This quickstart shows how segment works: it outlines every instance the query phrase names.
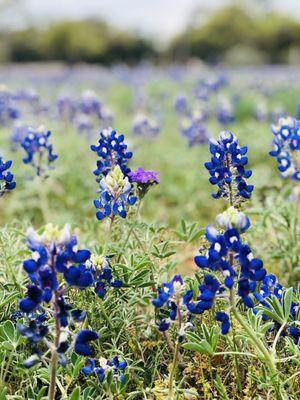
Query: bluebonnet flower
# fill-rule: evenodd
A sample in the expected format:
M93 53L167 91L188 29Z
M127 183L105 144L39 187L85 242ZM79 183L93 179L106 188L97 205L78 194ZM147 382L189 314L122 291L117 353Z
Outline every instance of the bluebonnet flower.
M186 330L191 330L193 327L186 309L186 295L183 294L184 284L180 275L175 275L171 281L163 284L162 287L157 289L157 297L152 300L152 303L156 309L156 324L159 331L163 332L169 329L172 324L176 324L178 327L177 333L179 342L183 340Z
M87 265L92 267L94 271L95 279L95 292L99 297L103 299L106 295L107 291L110 287L119 288L123 286L123 281L119 279L115 279L112 269L106 257L102 255L95 255L93 254L90 259L86 263Z
M277 159L278 164L278 168L283 178L290 178L300 182L300 168L298 159L300 147L300 122L297 120L290 117L286 118L280 118L277 125L272 125L271 128L273 135L274 133L273 144L274 148L269 154Z
M258 292L254 293L255 298L262 304L266 306L267 306L267 301L266 303L265 299L273 295L277 297L280 301L281 300L283 292L283 287L278 281L277 277L273 274L267 274L264 278Z
M58 111L58 114L60 118L67 121L71 121L74 119L76 112L76 103L71 97L63 95L65 96L61 96L58 98L56 103Z
M198 115L193 115L189 118L183 119L181 123L181 132L182 136L188 140L188 143L191 147L196 145L200 145L208 142L210 136L205 125L203 123L203 116L196 114Z
M123 218L126 218L127 212L127 206L131 206L136 202L137 198L133 194L132 190L132 186L127 177L124 177L121 167L117 164L100 182L100 196L98 200L94 200L94 204L97 209L96 216L99 220L101 220L107 217L112 218L117 215Z
M30 127L27 125L23 123L18 120L18 121L15 122L11 136L11 145L12 151L17 151L19 147L25 138L28 134L28 130L30 130Z
M45 312L37 315L31 314L28 319L28 325L20 324L18 324L18 329L20 334L25 337L31 342L36 343L40 342L48 333L49 329L47 325L45 325L45 320L46 322L48 318L45 316Z
M235 207L231 206L227 209L227 210L217 216L216 219L217 224L221 229L225 230L234 229L234 228L238 230L238 232L243 233L250 227L250 221L248 217L242 212L238 211Z
M157 298L153 299L152 304L158 309L162 309L164 306L164 314L166 314L166 317L160 318L157 323L158 329L163 332L169 328L171 323L177 319L178 303L178 298L180 298L183 285L182 279L180 275L177 275L169 282L164 283L162 287L158 289L158 294Z
M100 133L100 137L98 145L92 145L91 150L97 153L98 157L100 158L97 162L97 168L94 173L101 181L102 176L106 176L112 169L118 165L122 169L123 174L127 175L127 173L131 171L127 165L128 160L132 158L132 152L127 151L127 146L124 142L124 135L118 135L116 131L111 128L107 128Z
M224 98L224 99L219 100L216 107L216 117L218 121L221 125L226 126L231 123L235 121L234 109L232 104L229 100Z
M9 170L12 164L11 160L5 162L1 156L0 158L0 197L1 197L7 192L12 190L16 187L16 183L14 180L14 176Z
M110 377L124 384L126 380L125 377L125 372L127 368L127 362L124 360L120 360L119 356L115 356L112 360L108 360L102 357L100 358L98 364L100 365L97 367L94 359L88 359L88 365L84 366L81 371L87 375L96 374L96 375L101 383L107 378L108 382Z
M190 113L186 96L182 95L177 95L174 102L174 108L177 113L184 115L189 115Z
M82 93L78 103L79 108L80 112L84 113L85 114L91 114L100 115L101 103L99 99L95 93L91 90L87 90Z
M54 334L59 341L54 350L50 345L51 352L57 351L61 363L65 365L67 359L65 354L70 346L69 333L61 329L71 324L83 322L86 316L86 311L74 309L72 305L67 303L65 299L65 293L70 286L74 286L82 290L95 285L96 276L94 266L87 262L92 254L86 249L77 249L77 238L71 234L70 229L67 225L61 230L49 223L45 228L44 232L40 235L31 228L27 231L27 246L32 252L32 257L24 261L23 266L31 282L27 287L25 298L20 300L19 305L21 312L18 316L23 318L26 322L18 325L20 333L30 341L36 344L45 338L50 331L50 327L45 324L49 313L54 316L56 328ZM76 335L75 346L75 351L79 354L90 356L91 352L90 341L98 338L98 334L89 330L83 330ZM25 363L28 367L35 364L36 358ZM37 346L34 351L42 357ZM63 286L62 276L66 280Z
M218 219L220 224L224 230L222 234L210 224L206 229L206 237L210 245L205 254L202 254L195 257L195 262L198 267L216 272L220 271L224 278L223 284L221 288L225 290L227 288L231 290L237 285L237 294L245 305L250 308L254 308L254 303L251 296L255 291L257 287L257 283L263 281L266 275L266 271L263 267L263 262L259 259L254 257L249 246L242 241L240 234L244 232L249 226L249 221L244 214L230 208L228 211L220 215ZM208 298L207 309L211 308L213 300L215 296L213 293L208 293L211 298ZM220 287L215 284L216 290L220 290ZM205 309L205 302L201 309Z
M196 301L193 301L194 291L192 290L187 291L184 296L184 303L187 307L188 311L194 314L202 314L205 310L209 310L213 307L214 301L217 294L221 293L221 285L219 281L211 275L207 274L204 277L204 282L199 287L200 296L199 294Z
M152 138L158 135L160 131L160 127L158 123L158 122L153 119L151 119L145 115L143 114L139 114L134 118L133 125L133 133L138 136L148 138Z
M47 172L51 167L52 163L56 160L58 156L53 153L53 146L49 143L49 139L51 132L47 130L42 126L36 130L30 129L27 135L22 142L21 145L28 155L22 160L26 164L31 164L36 171L37 176L47 177Z
M224 335L228 333L230 328L230 323L229 316L227 313L223 312L217 312L215 316L215 320L219 322L221 322L221 331Z
M217 185L218 189L217 193L212 195L213 198L219 198L221 197L229 199L231 205L238 203L243 199L249 199L253 190L253 185L249 185L245 182L252 174L252 170L246 170L245 167L248 162L248 158L245 156L247 152L247 147L240 147L238 143L238 139L234 136L232 132L226 131L222 131L218 140L210 139L210 151L212 155L210 162L206 162L205 166L208 170L211 176L209 180L212 185Z
M13 95L5 86L1 85L0 90L0 124L5 126L9 124L10 122L15 120L19 118L21 113L15 102L14 103Z
M150 187L160 182L158 177L158 173L156 171L144 170L145 169L139 167L136 171L133 171L128 173L128 177L132 183L136 183L137 185L138 190L140 198L144 197L145 193L146 194Z
M84 356L91 356L92 352L92 348L91 347L90 342L98 339L99 337L98 333L88 329L84 329L79 332L76 337L75 342L74 349L77 354Z

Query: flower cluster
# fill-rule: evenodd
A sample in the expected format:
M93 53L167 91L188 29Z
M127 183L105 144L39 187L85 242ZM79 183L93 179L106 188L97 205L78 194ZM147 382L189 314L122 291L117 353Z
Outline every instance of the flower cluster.
M160 131L160 128L158 122L153 119L148 118L147 116L142 114L138 114L134 119L133 124L133 133L138 136L148 138L152 138L158 135Z
M216 110L216 117L219 123L224 126L224 127L233 122L234 122L235 118L233 106L231 102L227 99L223 99L217 103Z
M104 127L110 126L113 122L113 113L104 105L93 91L88 90L83 92L79 98L73 98L69 96L60 96L57 100L57 109L59 118L65 121L72 122L80 133L86 133L90 134L93 130L101 126Z
M28 134L31 129L28 125L24 124L19 121L15 121L17 122L14 124L11 136L11 145L12 151L17 151L19 147Z
M87 249L77 250L77 238L71 234L68 225L61 230L49 224L41 236L31 228L27 231L27 246L32 252L32 257L24 261L23 267L27 274L30 281L25 296L19 303L19 308L26 322L19 324L19 332L35 345L33 349L35 357L29 361L28 367L40 361L42 355L38 343L42 341L47 344L46 335L50 334L55 336L55 350L51 346L47 346L53 351L57 352L61 363L65 363L67 359L64 355L70 347L70 332L66 328L74 323L84 321L87 313L81 310L74 309L72 305L67 303L65 297L68 287L75 286L82 290L94 285L94 272L92 267L85 265L91 254ZM74 349L77 354L89 356L93 353L89 343L98 338L98 334L88 329L79 332L75 338ZM51 314L56 321L54 331L49 332L52 328L45 324ZM67 284L63 286L62 276Z
M36 171L37 176L40 176L46 179L48 170L52 168L51 165L57 158L58 156L53 153L53 147L49 140L51 132L47 130L42 126L36 130L28 129L28 133L22 142L21 145L28 155L22 160L26 164L31 164Z
M130 170L127 165L129 159L131 159L133 154L127 150L127 146L124 142L124 135L118 135L116 131L111 128L107 128L100 133L100 137L98 145L92 145L91 150L97 153L99 159L97 162L97 169L93 172L101 181L102 176L106 176L112 169L118 165L125 176Z
M162 287L157 289L157 297L151 302L160 313L156 313L156 323L159 330L163 332L169 329L172 324L177 324L178 328L178 339L182 341L186 330L194 328L193 326L189 319L190 319L186 309L186 295L183 294L184 284L180 275L175 275L171 281L163 284Z
M6 87L1 85L0 90L0 124L2 125L6 125L10 122L15 120L20 117L20 111L18 107L16 105L14 99L13 93L10 92Z
M186 96L180 94L176 96L174 103L174 108L177 113L184 115L189 115L190 113L190 112L187 99Z
M192 290L187 291L184 297L184 303L186 304L187 308L191 313L196 314L202 314L206 310L208 310L212 308L215 298L217 294L221 293L221 285L219 281L211 275L208 274L204 276L204 280L203 284L199 285L199 295L195 302L193 299L194 295L194 291Z
M96 217L100 220L109 217L112 221L116 215L126 219L127 213L127 207L135 204L138 198L134 194L134 186L136 183L136 188L140 199L145 195L150 187L154 184L159 183L157 173L153 171L146 171L141 168L132 173L128 166L128 162L132 157L132 152L127 151L127 146L124 142L124 136L118 134L110 128L104 130L100 133L100 137L98 146L91 146L92 151L95 151L100 158L97 162L97 168L93 173L98 177L97 180L100 184L99 190L100 194L99 199L93 201L97 210Z
M104 298L106 294L109 287L119 288L123 285L123 281L119 279L114 279L113 272L111 267L106 257L99 255L91 255L91 257L86 263L88 266L93 268L95 276L95 292L100 298Z
M269 320L271 316L266 314L266 310L270 310L270 305L268 302L272 297L276 297L282 307L284 307L285 302L284 297L286 289L279 283L277 277L273 274L268 274L264 278L258 292L253 293L255 298L263 308L263 312L262 317L265 320ZM286 325L282 335L286 335L289 334L293 339L296 345L300 340L300 329L296 321L299 321L299 316L300 306L299 302L293 301L292 300L289 312L290 312L289 321ZM274 326L279 325L277 320ZM253 311L257 312L257 308Z
M188 140L188 143L191 147L196 145L200 145L206 143L209 139L209 134L206 127L203 123L203 120L204 116L197 114L198 115L194 115L187 119L184 119L181 124L181 132L182 136Z
M206 268L212 271L220 271L224 277L224 283L227 288L231 289L236 282L238 286L238 294L246 306L253 307L253 300L249 295L254 292L257 282L262 281L266 274L266 271L263 267L263 263L259 258L254 258L251 250L249 246L243 242L240 236L241 230L239 231L236 227L227 229L224 233L220 233L217 229L210 225L206 229L206 237L210 245L206 254L195 256L195 262L198 267L202 268Z
M300 121L297 120L290 117L286 118L280 118L277 125L272 125L271 128L272 132L274 135L273 144L274 148L269 154L277 159L278 164L278 168L283 178L290 178L300 182L300 168L298 156L299 156L300 144Z
M144 197L144 196L152 185L159 184L158 172L149 170L144 170L143 168L139 168L135 171L130 172L129 171L128 176L131 182L136 184L140 198Z
M132 192L132 186L127 177L124 176L120 166L117 164L108 174L101 179L100 184L100 190L101 190L99 199L94 200L94 204L97 209L96 216L99 220L109 217L113 218L114 216L118 215L123 218L126 218L127 212L127 205L133 205L137 199Z
M210 139L210 151L212 155L210 162L206 162L205 166L208 170L210 174L210 184L218 186L218 191L211 196L216 199L221 197L229 199L231 205L236 204L243 199L249 199L253 190L253 185L248 185L246 181L252 174L252 170L246 170L245 167L248 162L248 158L245 156L247 152L247 147L240 147L238 143L238 139L234 136L232 132L226 131L222 131L218 140Z
M105 380L109 381L112 379L116 380L122 383L125 383L126 379L125 375L127 366L127 362L124 360L120 360L119 356L115 356L112 360L108 360L102 357L100 358L98 364L100 365L96 367L96 363L94 359L89 359L87 365L82 368L82 372L87 375L95 374L98 378L102 384Z
M12 190L16 187L16 183L14 180L14 176L9 170L12 164L11 160L5 162L1 156L0 158L0 197L1 197L7 192Z

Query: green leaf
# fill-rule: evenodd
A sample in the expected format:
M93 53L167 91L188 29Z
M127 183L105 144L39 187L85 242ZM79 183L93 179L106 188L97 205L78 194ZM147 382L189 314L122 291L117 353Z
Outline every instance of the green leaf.
M6 400L7 388L5 387L1 389L0 390L0 400Z
M47 391L48 388L45 386L41 388L37 395L37 400L41 400L43 396L44 396Z
M289 288L284 292L283 297L283 303L284 317L287 322L290 316L291 306L293 298L293 288Z
M76 387L73 391L71 395L70 396L69 400L80 400L80 388L78 387Z

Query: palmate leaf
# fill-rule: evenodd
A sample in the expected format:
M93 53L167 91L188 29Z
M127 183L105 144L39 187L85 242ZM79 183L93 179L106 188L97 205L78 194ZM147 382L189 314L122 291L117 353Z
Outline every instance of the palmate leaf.
M173 231L178 238L183 241L189 243L191 243L197 240L205 233L205 229L204 228L198 229L197 227L197 223L192 223L189 227L187 224L185 220L181 220L180 228L182 229L178 230Z
M270 318L278 323L283 324L289 321L290 317L291 307L293 299L293 288L289 288L284 291L283 296L281 302L276 296L272 296L266 299L267 303L268 303L268 307L263 306L262 308L264 313Z
M187 332L186 336L188 341L182 345L183 347L188 350L194 351L199 353L212 356L216 350L219 334L219 328L214 326L214 327L209 328L205 325L202 325L202 333L204 337L202 338L197 334L193 332Z

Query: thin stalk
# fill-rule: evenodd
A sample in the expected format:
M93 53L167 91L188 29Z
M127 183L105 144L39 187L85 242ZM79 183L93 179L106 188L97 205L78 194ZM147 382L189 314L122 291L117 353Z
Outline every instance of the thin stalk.
M105 241L103 251L103 252L104 257L107 249L108 243L111 237L113 224L115 217L114 213L110 218L109 220L109 224L106 232Z
M173 358L172 367L169 380L169 399L172 400L173 400L173 381L176 370L178 358L179 351L180 345L179 341L177 340L175 347L174 355Z
M223 355L239 355L252 357L257 358L257 355L247 352L231 351L226 351L224 352L216 352L215 351L214 356Z
M286 322L282 324L277 333L272 346L272 351L274 355L275 357L276 355L276 346L278 341L280 337L282 332L286 325Z
M127 244L128 244L129 240L134 228L134 225L133 222L130 228L126 238L124 242L121 250L119 255L117 259L117 263L119 263L123 253L126 248ZM139 212L141 205L142 200L140 200L137 207L135 215L135 219L137 220L138 218Z
M179 338L177 338L173 359L170 376L169 379L169 395L168 395L170 400L173 400L173 393L174 395L173 386L173 382L178 363L180 345ZM180 306L180 298L178 294L176 303L177 307L178 325L178 332L180 331L182 323L181 313Z
M41 211L44 222L45 223L50 222L51 220L51 215L48 198L45 188L45 182L43 178L41 176L38 182L38 192L40 207L40 211Z
M54 400L55 396L57 380L57 370L58 358L57 349L59 345L60 340L61 328L60 319L59 321L58 315L60 311L59 306L59 298L60 294L58 290L55 290L54 293L54 302L53 300L55 327L55 332L54 347L52 351L50 366L50 383L48 397L49 400ZM55 274L55 256L52 254L50 265L51 269Z

